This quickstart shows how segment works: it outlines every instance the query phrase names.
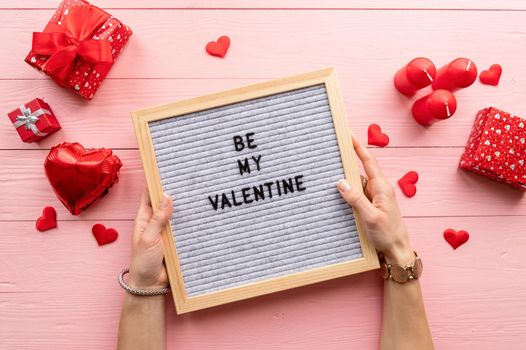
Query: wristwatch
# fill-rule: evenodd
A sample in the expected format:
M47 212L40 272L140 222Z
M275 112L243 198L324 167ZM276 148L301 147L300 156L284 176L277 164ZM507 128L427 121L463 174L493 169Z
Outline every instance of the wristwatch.
M415 258L413 264L403 266L396 264L391 264L386 261L384 256L380 251L379 258L381 267L380 269L382 278L392 280L399 283L405 283L409 281L417 279L422 275L423 265L420 258L414 250Z

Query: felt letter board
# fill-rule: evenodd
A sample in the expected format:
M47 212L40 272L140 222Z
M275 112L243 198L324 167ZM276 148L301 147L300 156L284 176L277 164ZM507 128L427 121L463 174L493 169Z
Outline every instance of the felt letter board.
M361 228L360 219L339 195L335 182L345 177L355 186L362 188L344 109L334 69L326 69L133 112L132 116L153 206L157 206L163 192L171 196L174 203L173 217L162 234L165 245L165 260L177 312L187 312L378 268L376 253Z

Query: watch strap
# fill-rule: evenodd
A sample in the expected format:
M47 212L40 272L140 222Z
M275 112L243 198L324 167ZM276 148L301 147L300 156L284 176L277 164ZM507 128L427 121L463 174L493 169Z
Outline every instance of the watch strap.
M408 265L391 264L386 261L384 256L380 251L379 257L381 268L381 272L382 278L388 280L392 280L399 283L405 283L409 281L418 279L422 275L423 266L422 262L416 251L414 251L415 259L413 263Z

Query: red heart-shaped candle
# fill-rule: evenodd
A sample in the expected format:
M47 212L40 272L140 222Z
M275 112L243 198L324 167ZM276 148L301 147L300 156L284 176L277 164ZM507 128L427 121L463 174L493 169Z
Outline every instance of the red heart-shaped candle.
M92 232L99 246L100 246L114 242L118 237L118 233L115 229L111 228L107 228L102 224L95 224L92 228Z
M57 227L56 212L54 208L50 206L48 206L44 208L42 212L42 216L39 217L36 222L36 229L39 231L46 231L53 228Z
M213 41L209 42L206 46L206 51L211 55L221 57L223 58L226 54L229 48L230 44L230 38L227 36L220 36L217 41Z
M368 144L371 145L375 145L380 147L384 147L388 145L389 141L389 138L387 134L383 133L382 132L381 128L379 125L372 123L368 128Z
M494 64L490 66L489 70L485 70L481 72L479 78L482 84L491 85L495 86L498 85L502 72L502 67L498 64Z
M92 149L86 150L83 146L78 143L63 143L51 148L44 164L46 175L57 197L73 215L77 215L98 199L107 194L109 188L118 182L119 170L123 164L118 157L112 154L112 150L108 149Z
M445 230L443 234L444 238L453 248L453 249L457 249L460 245L464 244L469 238L469 234L467 231L461 230L457 231L453 229L450 228Z
M403 176L403 177L398 180L398 183L403 193L408 197L413 197L416 193L417 189L415 184L418 180L419 176L417 175L419 174L414 171L410 171Z

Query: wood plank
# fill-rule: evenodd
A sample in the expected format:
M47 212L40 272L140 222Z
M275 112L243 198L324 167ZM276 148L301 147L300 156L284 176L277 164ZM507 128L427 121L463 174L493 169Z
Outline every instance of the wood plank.
M317 11L257 11L251 12L231 10L219 12L211 10L192 11L171 10L134 10L116 9L111 13L131 26L135 33L110 73L108 78L269 78L295 74L332 66L349 71L350 83L359 76L369 77L370 86L376 87L368 92L379 96L384 87L391 89L391 80L395 71L413 57L428 56L440 66L459 56L471 57L483 69L498 60L504 67L503 83L507 81L519 91L525 91L525 67L520 63L523 56L520 48L526 38L526 23L522 12L463 11L445 11L438 17L435 11L332 11L321 14ZM0 32L0 40L11 53L0 56L0 66L10 68L0 71L0 79L37 79L43 76L22 61L30 49L32 31L41 30L54 12L50 10L0 11L0 22L11 24ZM233 41L225 60L204 53L205 43L227 33ZM9 20L16 17L15 23Z
M102 294L113 294L121 288L115 283L118 273L129 264L133 220L113 221L109 220L97 221L90 220L64 221L59 217L58 228L43 232L37 231L33 221L9 221L1 223L8 233L0 239L2 253L0 259L2 267L2 273L0 279L0 293L14 293L45 292L51 288L63 294L73 292L78 282L92 278ZM114 243L99 247L91 232L91 227L97 223L101 223L118 231L120 236ZM27 254L21 254L21 249L32 255L30 259ZM18 273L24 270L24 274Z
M523 192L470 173L459 170L457 165L462 149L408 149L373 149L377 156L389 181L396 187L403 214L408 216L524 215L526 207ZM4 164L0 179L0 206L5 209L0 213L0 220L36 220L45 204L55 206L60 220L128 220L133 218L140 193L145 186L144 175L137 150L119 150L115 152L124 163L119 183L110 190L109 194L78 217L71 216L56 198L45 177L42 164L48 152L43 150L23 151L14 151L2 150L0 154L0 164ZM403 196L397 187L396 182L408 170L416 170L420 175L417 195L410 199ZM506 217L502 217L502 222L507 221Z
M318 0L289 0L285 2L278 0L268 0L264 2L241 0L224 0L220 2L196 0L179 0L175 1L151 0L96 0L91 3L106 9L125 8L161 8L168 9L172 8L193 10L204 9L253 9L253 10L290 8L295 9L347 9L351 10L360 9L439 9L502 10L522 10L526 9L524 2L520 0L499 0L465 1L443 0L439 1L431 0L379 0L372 2L365 2L358 0L326 0L322 2ZM26 0L22 2L15 0L4 0L1 5L1 9L54 9L57 5L57 0Z
M263 79L239 78L222 79L165 79L161 80L139 79L110 79L103 84L97 97L89 103L58 87L50 80L0 80L0 109L6 112L17 108L20 104L37 96L42 97L50 104L64 129L38 143L27 144L22 142L6 116L0 119L0 149L47 149L64 140L76 141L94 147L121 148L136 148L137 144L131 121L130 111L149 106L167 103L263 81ZM364 74L340 67L338 71L350 129L365 141L369 123L378 123L390 137L389 147L463 147L467 140L476 113L479 109L492 105L526 117L526 97L526 79L504 78L498 88L476 84L468 89L456 93L458 104L457 113L449 120L438 123L429 128L423 128L415 122L410 114L412 100L401 98L390 84L390 73L384 71L384 77L377 76L373 82ZM378 86L377 90L363 89L370 84Z
M0 336L6 349L26 348L112 348L115 344L120 304L123 294L116 282L116 273L129 262L131 221L104 221L106 225L117 228L121 234L116 243L98 248L89 230L94 221L60 222L57 230L41 233L34 231L33 222L3 222L4 234L0 236L0 264L3 268L0 279ZM526 280L516 276L526 265L521 253L524 249L523 229L525 216L504 220L497 216L468 217L410 218L406 219L412 242L422 257L425 266L422 283L428 316L437 348L473 348L488 350L497 348L519 349L526 341L522 326L526 321L524 292ZM376 349L380 331L381 303L381 282L374 271L185 315L177 316L171 303L167 306L168 348L191 349L268 349L282 343L284 349L348 349L350 345L365 349ZM456 251L450 248L442 238L442 231L448 227L469 230L471 239ZM493 313L482 305L492 305Z

